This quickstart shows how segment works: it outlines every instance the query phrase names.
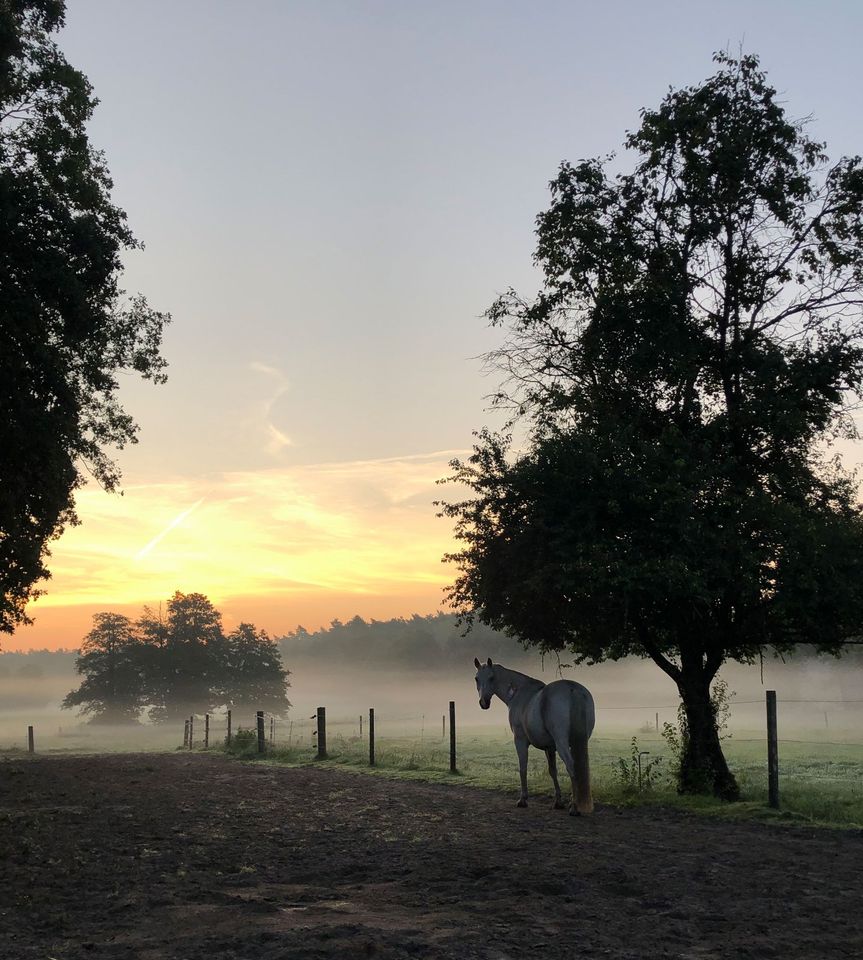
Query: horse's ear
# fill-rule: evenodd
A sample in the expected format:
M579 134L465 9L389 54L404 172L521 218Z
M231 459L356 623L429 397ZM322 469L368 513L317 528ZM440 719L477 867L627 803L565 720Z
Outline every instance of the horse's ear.
M493 666L492 661L493 660L489 657L487 661L487 665L488 667L492 667Z
M475 667L479 670L481 667L479 660L475 657L474 661Z

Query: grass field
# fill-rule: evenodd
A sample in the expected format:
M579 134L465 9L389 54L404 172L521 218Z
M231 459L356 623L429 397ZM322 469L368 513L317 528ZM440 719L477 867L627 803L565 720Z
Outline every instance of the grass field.
M679 797L673 786L669 766L673 759L664 740L653 736L638 738L637 751L650 751L642 756L642 785L640 790L631 738L591 740L591 760L594 795L599 803L626 804L659 803L709 814L823 825L863 827L863 746L852 743L780 741L780 772L781 810L773 811L767 805L766 742L756 739L727 739L723 748L741 787L742 800L733 805L706 798ZM328 740L328 760L318 762L309 746L275 746L267 757L270 761L287 764L321 763L325 766L347 767L379 776L442 781L453 780L449 770L449 741L411 737L380 737L376 743L376 768L369 768L367 741L338 735ZM464 729L458 738L458 783L512 792L515 799L518 788L517 762L511 739L483 730ZM543 754L531 750L528 771L529 789L535 803L546 803L552 789ZM233 748L239 756L257 758L256 745L250 737Z
M780 739L780 812L767 807L766 743L758 730L737 729L724 743L725 753L741 787L743 800L733 806L704 798L682 798L675 793L669 768L672 758L664 741L652 730L638 733L637 750L650 752L642 756L642 790L638 789L637 768L633 761L631 736L622 729L591 740L591 760L594 795L600 803L624 804L658 803L719 815L863 828L863 745L837 741L860 739L851 725L842 731L801 727L790 732L795 739ZM375 770L369 769L367 740L359 736L358 718L339 721L334 718L328 724L328 766L347 767L381 776L449 781L449 741L441 736L441 725L420 727L413 718L379 722ZM27 748L26 723L36 723L36 751L43 754L129 752L176 750L182 742L182 728L149 726L110 728L82 724L68 715L30 713L6 714L0 728L0 753L22 754ZM518 788L517 762L512 742L504 726L485 727L462 725L458 737L458 782L509 792L515 800ZM316 762L312 723L307 712L295 720L279 720L276 729L276 745L268 759L295 765ZM535 803L547 803L552 789L542 754L530 750L529 787ZM219 750L225 734L224 716L212 717L210 743ZM235 728L251 725L252 716L235 718ZM196 746L203 736L203 723L196 720ZM255 746L251 745L239 755L257 756Z

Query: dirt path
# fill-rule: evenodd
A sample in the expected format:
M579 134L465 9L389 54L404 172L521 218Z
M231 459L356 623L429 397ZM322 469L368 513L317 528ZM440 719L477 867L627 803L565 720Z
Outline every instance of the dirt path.
M480 790L392 781L339 771L250 765L213 756L177 754L50 758L0 761L0 956L5 960L107 958L146 960L309 960L313 958L647 958L834 958L863 956L863 839L860 834L722 823L666 811L598 809L592 818L570 818L538 797L527 811L516 809L513 798Z

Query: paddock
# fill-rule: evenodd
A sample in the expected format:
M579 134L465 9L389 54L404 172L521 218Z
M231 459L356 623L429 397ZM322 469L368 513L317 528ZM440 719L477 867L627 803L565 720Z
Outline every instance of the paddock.
M863 915L859 908L860 832L722 821L663 809L598 806L594 817L571 818L538 797L527 810L517 809L510 793L437 783L408 782L331 769L250 764L216 755L177 753L17 758L0 761L0 872L4 894L0 912L0 956L5 960L105 958L212 960L345 957L510 958L858 957L863 951Z

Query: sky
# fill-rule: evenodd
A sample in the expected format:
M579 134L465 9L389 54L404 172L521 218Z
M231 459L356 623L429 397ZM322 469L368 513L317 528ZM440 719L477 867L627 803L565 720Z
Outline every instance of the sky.
M29 609L37 622L3 643L6 649L78 645L97 610L136 613L181 591L205 593L224 611L226 626L248 619L275 635L356 615L381 618L439 611L453 569L440 561L452 545L450 525L434 508L449 459L469 452L473 430L497 423L484 398L495 388L478 358L498 342L481 313L508 286L530 296L538 283L532 264L534 216L548 204L547 186L560 163L619 151L615 163L626 168L623 135L671 88L696 83L713 73L711 54L721 48L757 53L793 118L811 117L810 134L827 142L831 157L863 151L862 6L854 2L522 2L385 2L166 0L68 0L67 23L58 40L69 61L88 76L101 102L90 127L91 140L105 153L115 184L114 197L146 248L127 257L123 287L174 315L163 345L171 379L162 387L124 377L121 400L140 425L139 443L117 454L124 476L122 498L88 485L78 498L81 523L54 543L46 595Z

